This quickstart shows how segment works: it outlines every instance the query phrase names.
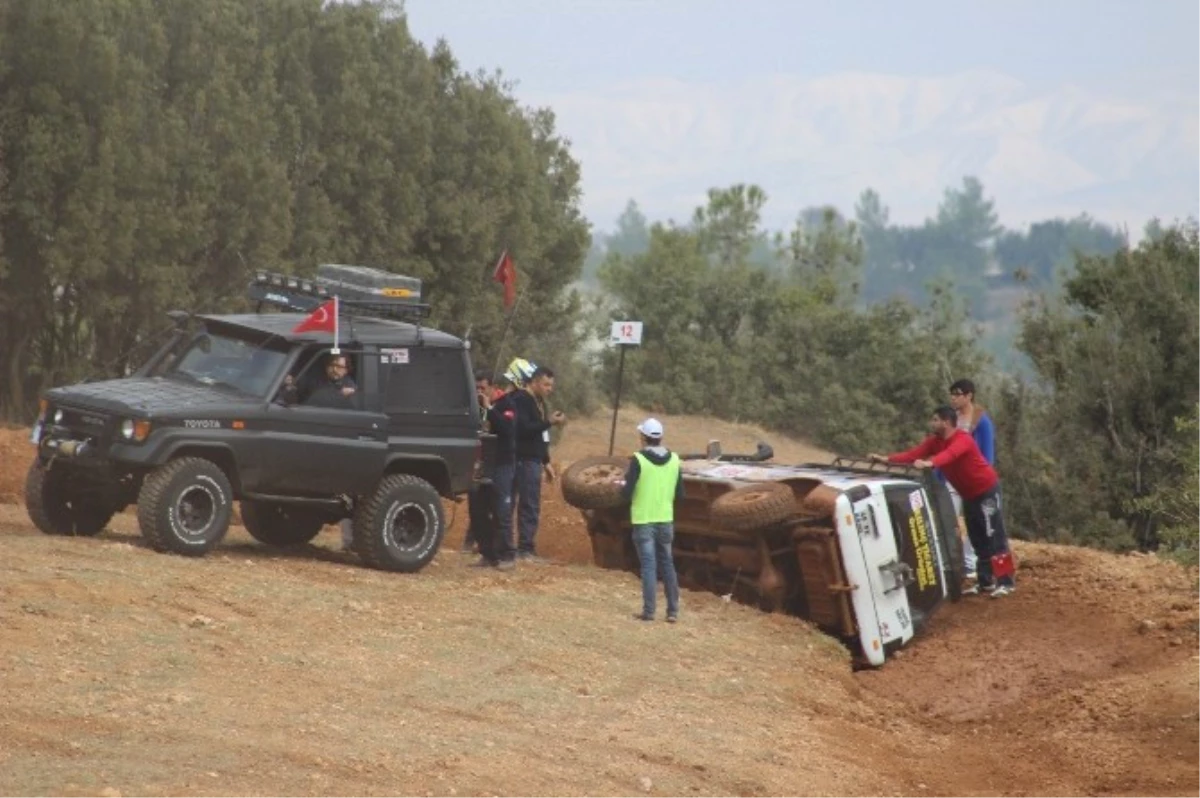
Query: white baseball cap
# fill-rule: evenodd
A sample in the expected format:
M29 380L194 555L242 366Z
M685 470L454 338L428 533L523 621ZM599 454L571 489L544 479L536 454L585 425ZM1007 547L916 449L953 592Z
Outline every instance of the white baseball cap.
M654 418L646 418L636 429L648 438L657 439L661 439L664 433L664 429L662 423Z

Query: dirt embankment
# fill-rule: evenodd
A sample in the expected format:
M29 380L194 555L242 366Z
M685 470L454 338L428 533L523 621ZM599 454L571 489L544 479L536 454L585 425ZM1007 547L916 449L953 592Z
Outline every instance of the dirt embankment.
M639 599L633 576L589 567L587 538L578 515L549 488L539 547L556 562L505 574L471 569L458 550L466 509L459 504L448 541L434 564L416 576L369 572L338 551L335 527L296 553L269 551L237 528L214 554L199 561L157 554L141 546L133 516L121 515L96 539L49 538L35 531L19 504L0 504L0 793L9 794L582 794L1192 794L1200 792L1196 573L1154 559L1035 544L1018 545L1020 588L1005 600L973 599L942 609L925 637L880 671L852 673L842 647L797 619L763 613L701 593L685 592L683 622L675 627L629 621ZM715 436L729 449L752 449L758 431L702 420L666 418L680 448L695 450ZM0 432L0 502L17 500L30 453L24 430ZM572 422L558 456L564 461L607 450L608 418ZM811 460L821 453L775 438L779 460ZM632 417L618 436L618 450L628 449Z

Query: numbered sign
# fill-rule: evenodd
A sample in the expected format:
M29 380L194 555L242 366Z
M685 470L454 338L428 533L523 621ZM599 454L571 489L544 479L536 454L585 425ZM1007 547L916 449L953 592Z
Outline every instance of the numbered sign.
M637 346L642 343L643 323L639 321L620 321L612 323L610 342L616 344Z

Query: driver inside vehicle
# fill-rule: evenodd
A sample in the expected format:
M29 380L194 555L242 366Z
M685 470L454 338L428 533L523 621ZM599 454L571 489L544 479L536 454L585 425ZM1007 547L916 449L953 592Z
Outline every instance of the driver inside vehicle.
M286 375L281 397L286 405L293 405L298 403L310 406L344 409L355 409L357 405L357 385L350 373L350 361L344 354L330 354L324 366L324 377L301 396L296 379L290 374Z

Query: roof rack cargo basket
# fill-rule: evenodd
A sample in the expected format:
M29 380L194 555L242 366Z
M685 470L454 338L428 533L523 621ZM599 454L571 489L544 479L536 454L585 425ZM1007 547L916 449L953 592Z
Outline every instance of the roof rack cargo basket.
M919 475L924 470L908 464L883 463L863 457L845 456L836 456L831 464L811 464L817 467L863 474L889 474L905 476Z
M341 315L381 318L416 323L429 316L430 306L421 302L421 280L368 267L336 264L323 264L318 267L318 275L313 279L262 270L256 271L254 279L248 288L248 297L261 309L265 303L287 311L310 312L336 295Z

